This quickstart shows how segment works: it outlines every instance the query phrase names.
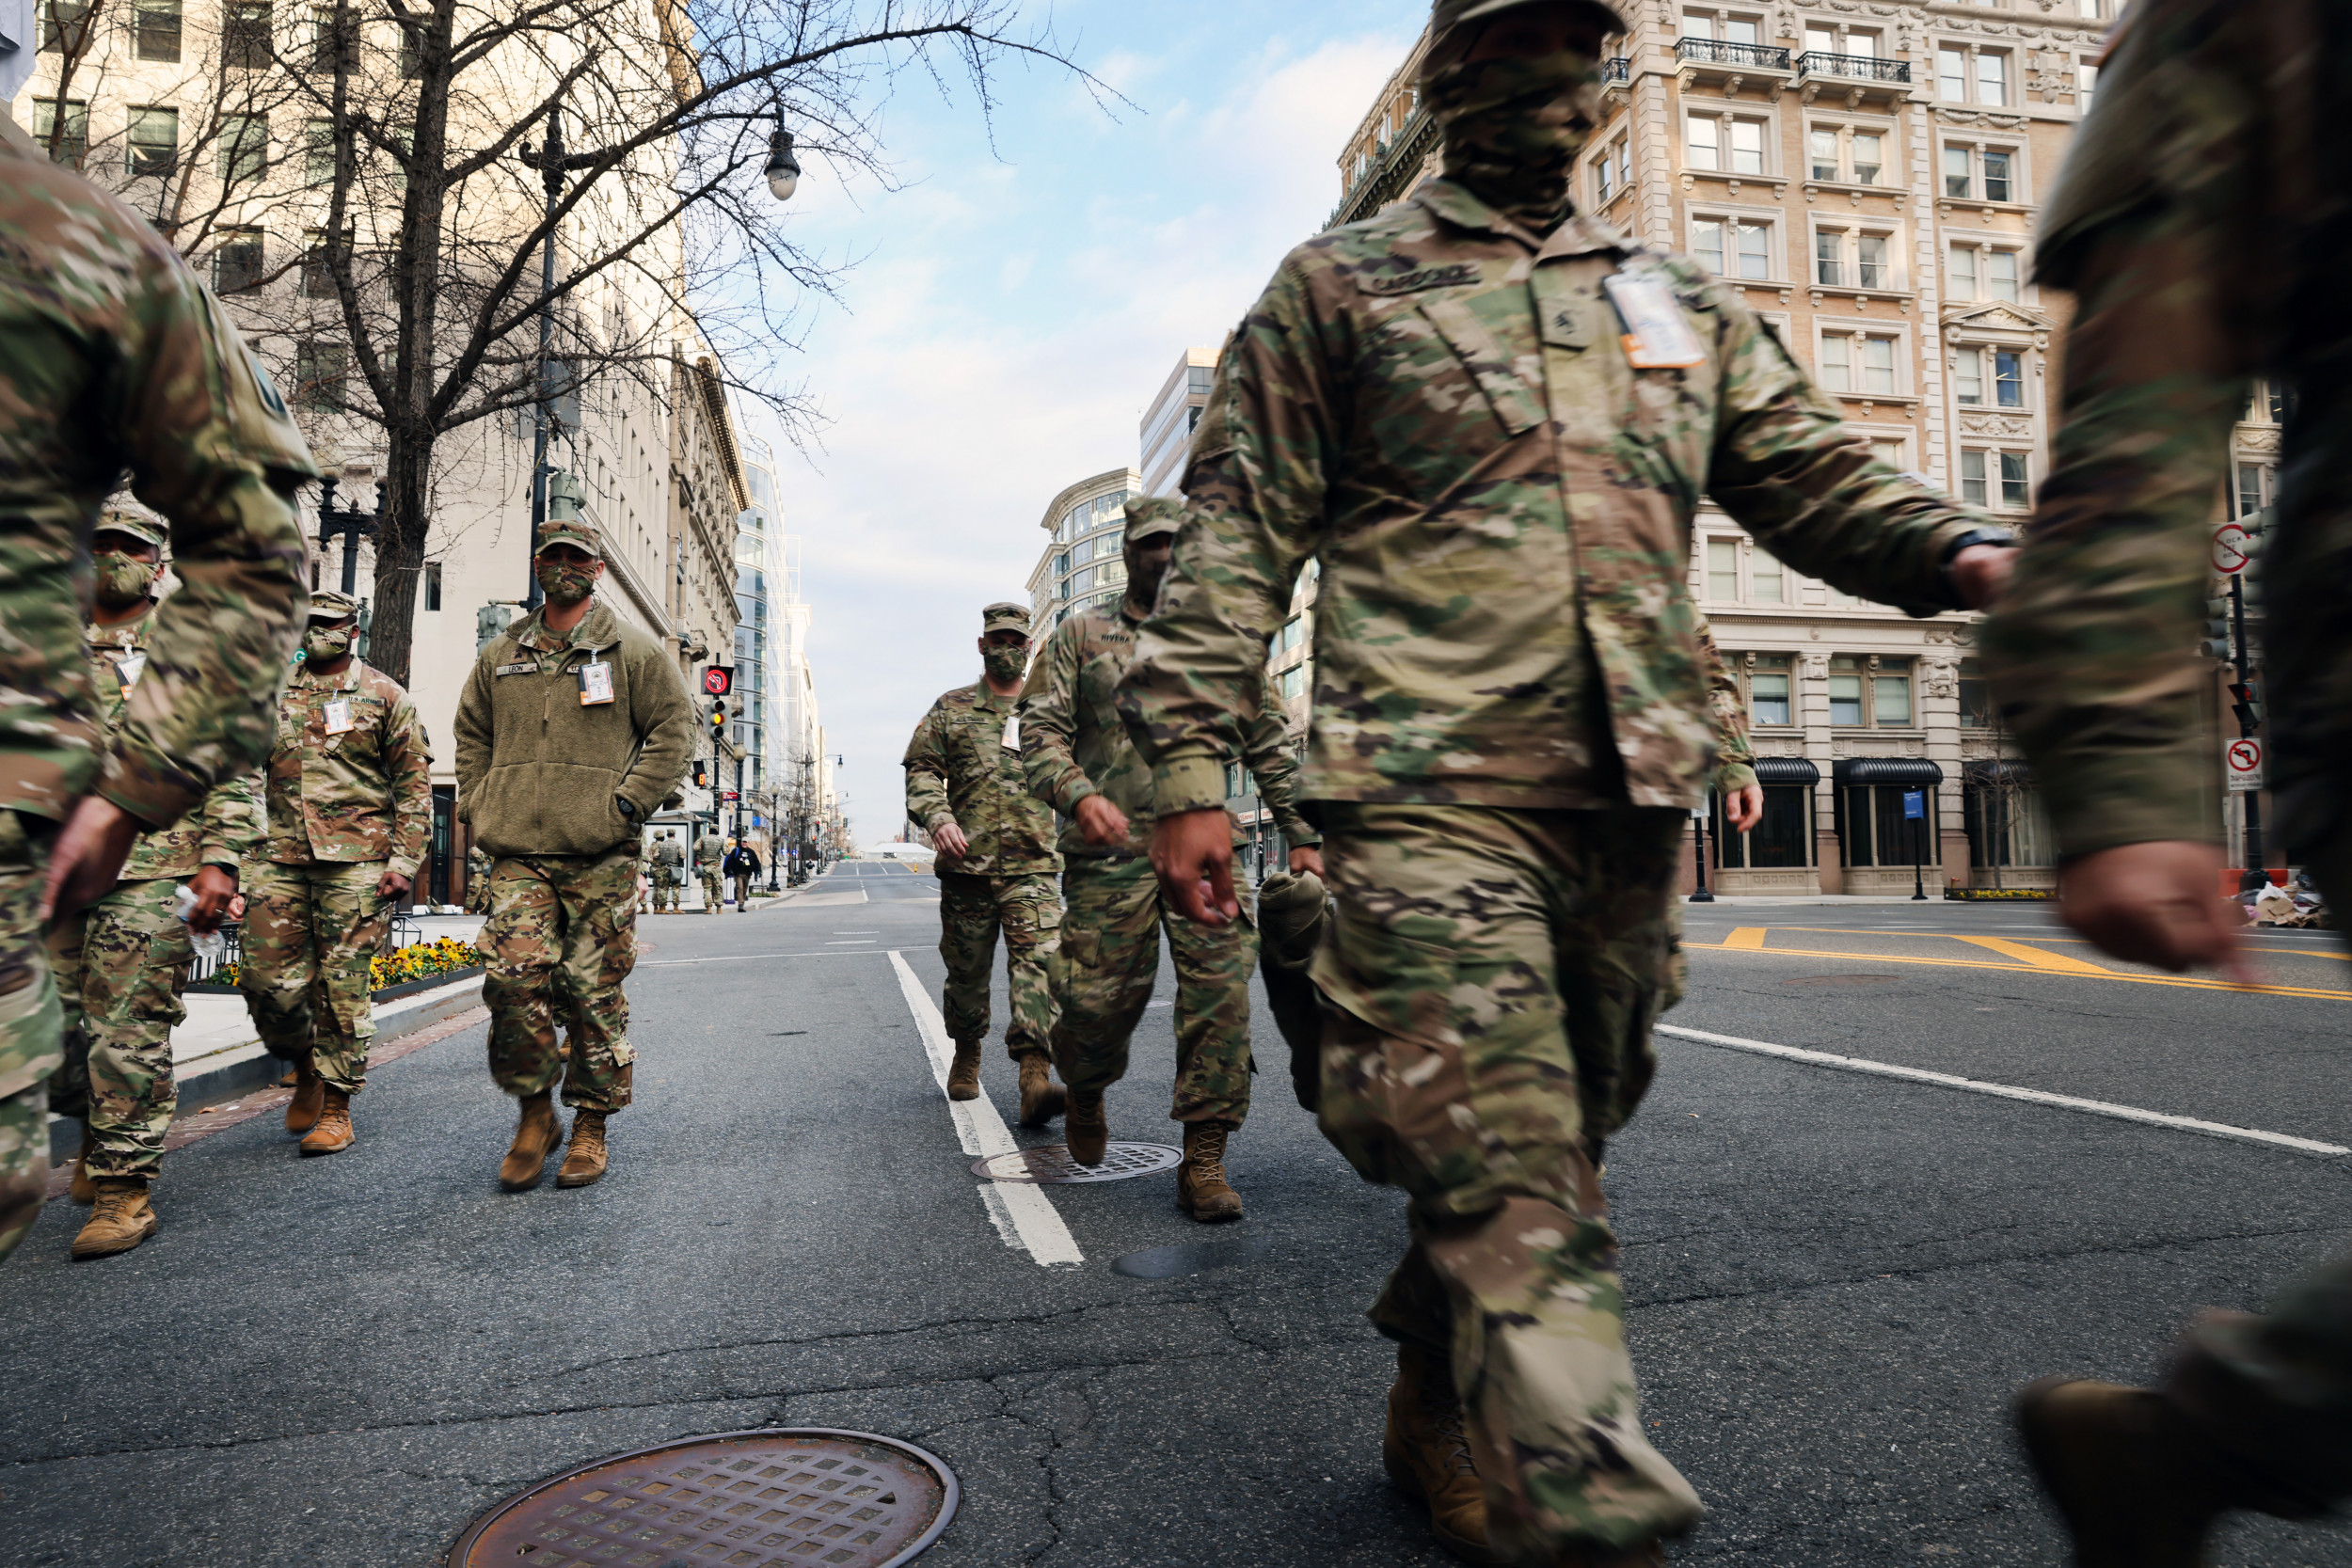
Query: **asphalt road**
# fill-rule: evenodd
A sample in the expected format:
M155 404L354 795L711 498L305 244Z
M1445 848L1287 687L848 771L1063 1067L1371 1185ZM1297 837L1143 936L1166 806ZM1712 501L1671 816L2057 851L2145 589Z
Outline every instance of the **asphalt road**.
M1210 1232L1174 1211L1171 1176L1037 1190L1010 1207L972 1175L925 1045L921 1007L936 1002L936 883L921 868L841 867L813 900L747 915L652 917L632 989L639 1103L612 1122L613 1173L596 1188L504 1196L494 1181L514 1113L486 1081L479 1024L380 1069L358 1105L358 1147L331 1160L299 1161L273 1114L230 1126L172 1155L157 1196L163 1233L128 1257L73 1266L65 1246L82 1212L57 1201L0 1278L0 1563L422 1566L499 1497L572 1464L684 1434L781 1424L849 1427L911 1437L956 1467L965 1507L925 1564L1441 1564L1418 1515L1381 1477L1376 1444L1391 1354L1360 1316L1400 1244L1399 1200L1357 1180L1289 1101L1273 1027L1260 1010L1263 1092L1231 1160L1250 1217ZM2004 1433L2009 1391L2050 1370L2145 1379L2197 1307L2253 1305L2289 1270L2346 1244L2352 1155L2314 1153L1665 1037L1658 1087L1610 1159L1647 1421L1712 1511L1676 1560L1749 1564L2058 1564L2062 1553ZM2338 1145L2352 1145L2352 966L2323 940L2265 938L2274 993L2172 985L2096 958L2026 906L1694 908L1692 994L1670 1025ZM1113 1137L1168 1143L1169 1010L1149 1011L1131 1078L1111 1096ZM2233 1528L2220 1564L2352 1564L2343 1533ZM1122 1256L1227 1242L1222 1266L1150 1280L1115 1271ZM998 1115L1013 1116L1011 1068L993 1046L983 1079Z

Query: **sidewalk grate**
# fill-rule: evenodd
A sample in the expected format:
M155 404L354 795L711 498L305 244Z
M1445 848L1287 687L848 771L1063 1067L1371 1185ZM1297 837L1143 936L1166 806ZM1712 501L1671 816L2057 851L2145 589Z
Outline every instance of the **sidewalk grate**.
M961 1489L952 1472L935 1456L908 1443L864 1433L811 1428L733 1433L694 1439L600 1460L534 1486L501 1503L466 1530L445 1559L448 1568L891 1568L909 1562L935 1542L956 1513Z
M1173 1167L1182 1161L1181 1149L1153 1143L1109 1142L1104 1162L1096 1166L1084 1165L1071 1157L1065 1146L1038 1146L975 1161L970 1167L975 1175L996 1180L1053 1184L1110 1181L1143 1176Z

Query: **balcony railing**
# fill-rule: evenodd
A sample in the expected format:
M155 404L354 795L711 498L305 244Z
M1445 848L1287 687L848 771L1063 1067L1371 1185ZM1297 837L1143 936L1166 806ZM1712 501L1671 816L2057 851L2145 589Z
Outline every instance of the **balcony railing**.
M1906 85L1913 81L1910 62L1823 52L1807 52L1797 58L1797 69L1800 74Z
M1679 60L1731 66L1786 71L1789 68L1790 51L1784 47L1737 43L1707 39L1686 37L1677 40L1676 50Z
M1630 77L1630 58L1617 55L1605 61L1602 68L1601 79L1602 85L1629 84Z

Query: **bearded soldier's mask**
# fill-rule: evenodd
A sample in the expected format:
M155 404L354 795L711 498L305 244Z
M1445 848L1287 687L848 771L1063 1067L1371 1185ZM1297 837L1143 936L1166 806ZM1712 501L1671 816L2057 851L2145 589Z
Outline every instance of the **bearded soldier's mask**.
M317 663L330 662L342 657L351 651L356 634L356 624L349 621L337 625L310 624L306 629L303 647L308 661Z
M1565 51L1538 55L1472 61L1457 56L1424 71L1422 99L1438 123L1447 175L1539 237L1549 233L1570 214L1569 171L1599 120L1600 62L1596 55Z
M1169 562L1168 547L1181 529L1184 512L1182 502L1168 498L1145 497L1125 503L1126 531L1122 543L1122 559L1128 574L1127 598L1147 612L1153 607Z
M543 556L533 558L534 576L548 601L562 608L568 608L586 598L594 591L596 577L592 562Z
M984 649L984 668L989 677L998 681L1009 682L1023 676L1027 665L1027 651L1024 645L1002 646L992 644Z
M111 610L126 610L151 596L161 571L161 564L112 552L94 555L94 595L98 604Z

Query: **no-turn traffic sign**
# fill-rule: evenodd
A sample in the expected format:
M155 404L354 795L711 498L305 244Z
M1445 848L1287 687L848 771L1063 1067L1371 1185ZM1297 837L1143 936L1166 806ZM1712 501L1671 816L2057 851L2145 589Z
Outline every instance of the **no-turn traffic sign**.
M706 693L713 697L728 695L731 690L733 671L732 667L714 666L707 667L703 673L702 682Z
M2224 769L2228 789L2233 792L2250 792L2264 788L2265 756L2263 743L2260 739L2249 737L2226 742L2224 749Z
M2215 570L2223 575L2237 575L2250 563L2252 534L2240 523L2231 521L2216 529L2213 535L2211 557Z

